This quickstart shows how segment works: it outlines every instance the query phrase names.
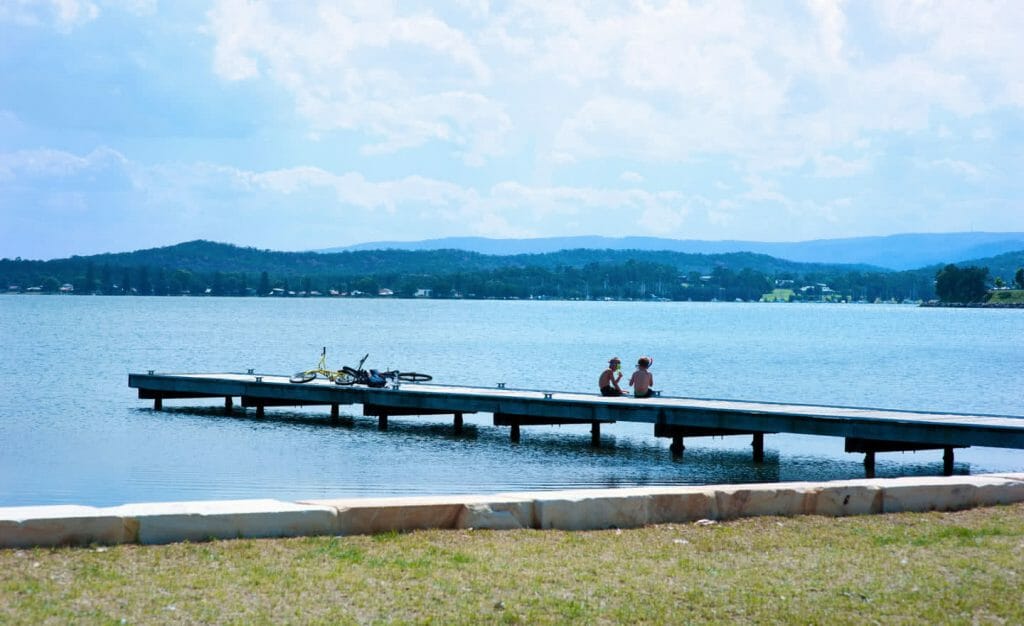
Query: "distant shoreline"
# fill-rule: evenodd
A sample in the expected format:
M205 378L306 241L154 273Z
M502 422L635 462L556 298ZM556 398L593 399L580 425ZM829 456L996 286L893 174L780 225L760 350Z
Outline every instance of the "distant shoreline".
M778 304L809 305L821 304L836 305L887 305L914 306L928 308L1024 309L1024 302L998 303L946 303L937 301L905 302L884 301L876 302L839 300L835 301L801 300L787 302L782 300L771 301L763 300L674 300L661 298L657 299L592 299L543 297L531 298L505 297L473 297L447 298L389 295L384 296L364 295L354 296L348 295L304 294L265 296L237 295L183 294L157 296L153 295L125 294L83 294L19 291L21 292L0 292L0 296L26 296L37 297L41 296L122 298L129 297L236 299L264 299L268 300L295 299L393 300L450 301L504 301L553 302L630 302L637 303L660 302L694 303Z
M1024 303L968 303L969 304L959 303L927 302L923 302L918 306L933 308L970 308L993 309L1024 309Z

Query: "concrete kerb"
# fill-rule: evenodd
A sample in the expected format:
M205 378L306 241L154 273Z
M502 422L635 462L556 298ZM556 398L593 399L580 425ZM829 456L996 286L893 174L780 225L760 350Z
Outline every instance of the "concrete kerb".
M116 544L134 541L134 532L129 521L120 516L94 507L74 505L55 505L0 508L0 548L25 548L39 546L104 544Z
M428 529L461 529L470 528L500 530L527 528L533 527L534 503L532 499L511 494L499 494L495 496L454 495L450 496L376 498L363 498L303 501L299 504L330 507L336 511L336 523L332 533L337 535L370 534L393 531L406 531Z
M367 534L425 529L540 529L589 530L638 527L650 524L694 522L703 519L722 520L761 515L811 515L842 516L910 511L951 510L1024 502L1024 474L994 474L990 475L851 480L816 483L807 482L506 493L483 496L467 495L420 497L330 499L289 502L274 500L146 503L104 508L68 505L0 508L0 547L17 547L191 541L215 539Z
M120 516L134 532L126 541L145 544L159 544L183 541L204 541L212 539L288 537L330 534L335 529L337 513L333 508L267 499L253 500L181 502L131 504L105 509L105 513Z

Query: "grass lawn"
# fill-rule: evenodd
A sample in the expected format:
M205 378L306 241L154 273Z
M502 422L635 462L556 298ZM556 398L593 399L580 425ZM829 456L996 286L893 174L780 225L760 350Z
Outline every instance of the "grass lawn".
M620 531L430 531L372 536L220 541L195 544L20 550L0 550L0 623L372 623L376 622L455 623L685 623L689 622L834 624L839 623L1024 623L1024 504L952 513L904 514L840 518L809 517L760 517L710 525L679 524Z
M770 293L764 294L761 299L763 302L788 302L795 293L792 289L775 289Z
M1002 290L990 292L988 301L989 303L1008 304L1024 304L1024 290L1016 289L1018 290Z

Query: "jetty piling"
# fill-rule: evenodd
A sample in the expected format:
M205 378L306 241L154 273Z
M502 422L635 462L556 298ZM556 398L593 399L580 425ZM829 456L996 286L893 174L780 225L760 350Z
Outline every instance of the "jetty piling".
M600 424L605 423L614 423L614 420L579 419L567 418L541 417L500 412L495 412L493 416L493 425L498 426L507 426L511 428L510 438L512 442L519 443L521 436L520 426L552 425L591 425L591 446L600 448Z
M853 453L865 453L864 461L866 478L873 478L875 473L875 455L879 452L902 452L928 450L943 450L943 474L949 476L953 474L954 468L954 448L963 448L968 446L935 445L923 443L899 442L848 437L845 441L845 451Z

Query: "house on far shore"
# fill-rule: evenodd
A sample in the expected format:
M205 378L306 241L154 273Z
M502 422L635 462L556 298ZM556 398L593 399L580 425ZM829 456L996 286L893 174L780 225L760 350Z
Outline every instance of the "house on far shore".
M414 297L423 298L430 298L432 295L432 289L426 288L419 288L414 292Z
M391 289L385 288L381 288L378 292L378 296L390 296L394 295L394 293Z
M74 285L67 283L61 285L59 289L59 293L64 294L70 294L74 292Z

